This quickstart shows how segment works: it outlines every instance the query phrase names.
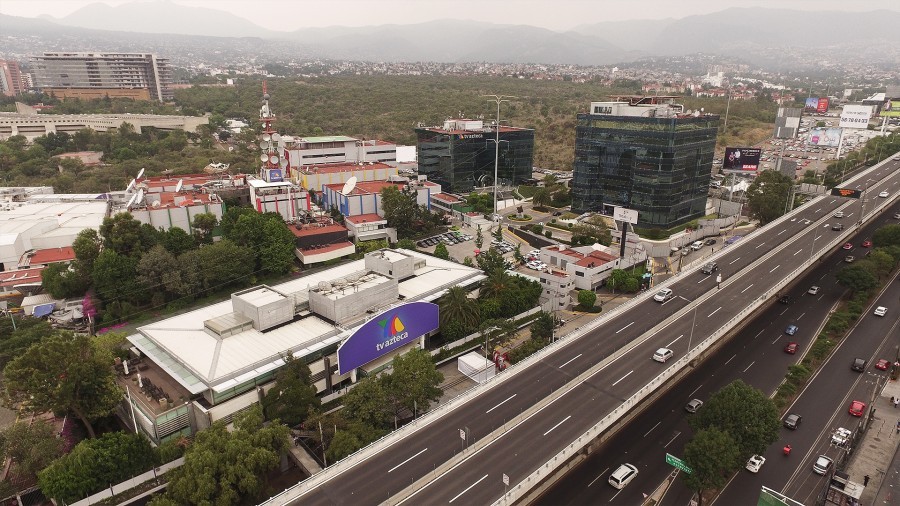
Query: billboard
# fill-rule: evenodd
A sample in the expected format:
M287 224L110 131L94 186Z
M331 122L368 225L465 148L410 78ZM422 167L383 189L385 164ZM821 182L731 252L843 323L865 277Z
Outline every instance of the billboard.
M857 128L866 129L873 112L873 107L864 105L847 105L843 107L840 117L839 127L844 128Z
M861 198L862 194L862 190L850 188L844 188L836 187L831 189L831 196L836 196L848 198Z
M439 306L429 302L411 302L388 310L381 313L358 328L340 346L337 351L339 374L345 374L412 342L416 339L439 328Z
M816 110L817 113L822 114L827 113L829 106L829 98L818 98L818 104Z
M799 108L780 107L776 117L774 138L783 139L796 138L800 124L803 109Z
M626 222L633 225L638 223L638 211L625 208L626 207L615 206L613 216L614 220Z
M890 99L886 101L881 111L880 116L885 117L900 117L900 98L895 99Z
M839 128L811 128L808 134L807 144L812 145L820 146L837 147L839 144L842 130Z
M809 112L813 112L817 113L822 114L827 112L829 107L829 99L826 97L822 98L810 97L806 99L806 100L804 109Z
M756 171L759 166L761 154L761 148L727 147L723 161L723 170L727 171L744 172Z

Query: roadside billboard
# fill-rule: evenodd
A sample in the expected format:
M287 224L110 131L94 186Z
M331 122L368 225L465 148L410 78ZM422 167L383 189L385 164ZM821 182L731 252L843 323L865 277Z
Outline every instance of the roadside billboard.
M735 172L752 172L758 170L761 156L761 148L726 147L725 154L723 161L723 170Z
M818 146L837 147L840 141L841 133L841 128L812 128L809 133L806 144Z
M800 125L803 109L797 108L780 107L776 117L774 138L781 139L796 138Z
M848 198L854 198L859 199L862 195L862 190L850 188L844 188L836 187L831 189L831 196L836 196Z
M873 112L873 107L865 105L847 105L843 107L840 117L839 127L844 128L855 128L866 129Z
M829 108L829 98L825 97L821 98L814 97L810 97L806 99L806 100L804 109L808 112L814 112L820 114L828 113L827 112Z
M900 117L900 98L896 99L890 99L886 101L881 111L880 116L885 117Z
M411 343L420 337L439 328L439 306L429 302L411 302L388 310L381 313L358 328L340 346L337 351L339 374L345 374L372 361Z
M827 113L829 106L829 98L819 98L816 110L817 113L822 114Z

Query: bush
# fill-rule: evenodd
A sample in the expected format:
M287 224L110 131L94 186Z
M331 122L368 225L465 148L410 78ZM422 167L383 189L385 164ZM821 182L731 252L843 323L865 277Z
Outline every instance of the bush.
M590 308L594 306L596 302L597 296L593 291L589 290L580 290L577 297L579 305L585 308Z
M548 230L544 232L544 235L548 238L552 238L552 231Z

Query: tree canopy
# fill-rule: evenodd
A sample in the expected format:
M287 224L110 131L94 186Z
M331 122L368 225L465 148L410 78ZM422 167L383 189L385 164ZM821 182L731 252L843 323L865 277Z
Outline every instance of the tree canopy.
M295 358L292 354L286 353L282 356L286 364L275 373L275 385L266 394L262 402L265 415L269 420L278 419L283 423L292 426L298 425L307 419L320 405L320 401L316 394L316 388L312 385L311 374L308 366L303 360Z
M790 197L790 189L793 183L792 179L777 171L771 170L764 170L758 174L756 178L749 187L746 193L751 216L758 220L763 225L776 219L792 208L787 205Z
M762 454L769 445L777 439L780 426L779 413L773 401L759 390L752 387L740 380L736 380L712 395L699 411L689 419L689 425L697 433L706 429L715 428L727 433L736 448L741 459L745 459L754 454Z

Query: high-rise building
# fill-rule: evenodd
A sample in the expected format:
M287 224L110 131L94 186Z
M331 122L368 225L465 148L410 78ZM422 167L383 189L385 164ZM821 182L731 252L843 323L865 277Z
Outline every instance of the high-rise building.
M0 93L7 96L14 96L23 93L25 86L25 82L18 63L14 61L0 60Z
M471 191L474 187L493 186L495 159L495 141L498 133L495 125L485 126L482 120L452 119L444 122L443 127L420 127L415 129L417 136L417 151L419 174L427 175L429 180L440 184L445 191L458 193ZM533 164L534 130L529 129L501 126L499 132L498 178L501 185L516 185L531 178Z
M574 171L572 184L573 212L596 211L611 215L615 205L639 211L639 226L667 228L704 216L720 116L684 110L683 106L674 103L675 96L642 97L638 96L613 97L612 102L592 102L590 112L577 115Z
M37 87L49 94L62 98L77 98L88 99L109 97L114 98L120 97L141 100L169 101L173 99L172 86L172 74L168 59L147 53L98 53L76 52L46 52L41 56L35 56L31 58L33 64Z

